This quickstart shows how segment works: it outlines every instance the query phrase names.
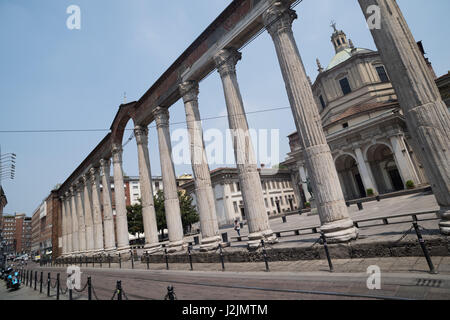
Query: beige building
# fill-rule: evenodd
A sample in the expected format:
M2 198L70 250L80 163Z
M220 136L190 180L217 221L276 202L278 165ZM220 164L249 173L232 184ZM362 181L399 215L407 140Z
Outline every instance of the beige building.
M237 170L236 168L221 168L211 171L211 180L215 198L215 203L219 227L226 226L233 224L235 219L242 221L247 219L244 207L243 198ZM264 203L267 215L272 216L292 211L298 209L299 204L294 191L289 170L283 169L259 169L264 198ZM193 199L193 204L196 205L196 198L194 181L192 180L182 186Z
M411 182L415 186L428 183L423 168L411 148L412 141L407 129L405 119L398 103L396 94L378 52L367 49L355 47L343 31L335 29L331 39L336 54L325 69L317 59L319 74L312 86L313 91L320 114L324 131L332 152L339 178L346 200L361 198L371 194L382 194L405 189ZM308 201L311 197L306 184L308 175L300 142L301 137L296 132L289 136L291 151L283 164L290 168L303 202ZM432 72L431 64L428 64Z

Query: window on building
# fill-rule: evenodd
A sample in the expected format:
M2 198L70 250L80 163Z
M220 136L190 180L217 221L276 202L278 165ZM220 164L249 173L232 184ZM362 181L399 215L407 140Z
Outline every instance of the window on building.
M274 200L275 199L271 198L271 205L274 206Z
M342 123L344 124L342 125L344 129L349 127L349 125L347 121L346 123Z
M234 206L235 213L239 213L237 202L233 202L233 206Z
M352 92L348 79L349 78L344 78L339 81L343 94L346 95Z
M234 183L230 183L230 190L233 194L235 192Z
M337 39L337 42L338 46L342 44L341 43L339 39Z
M240 184L238 181L236 184L237 187L237 191L241 191Z
M379 66L375 68L379 76L381 82L389 82L389 79L385 70L384 66Z
M268 208L268 202L266 197L265 200L264 198L266 208Z
M322 108L322 110L326 108L326 105L324 99L322 95L320 95L319 98Z

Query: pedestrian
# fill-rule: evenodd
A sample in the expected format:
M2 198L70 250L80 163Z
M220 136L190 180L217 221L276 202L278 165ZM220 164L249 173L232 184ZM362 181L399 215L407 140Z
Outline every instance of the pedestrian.
M236 230L236 233L237 231L239 238L240 236L240 225L237 219L236 219L234 223L234 230Z

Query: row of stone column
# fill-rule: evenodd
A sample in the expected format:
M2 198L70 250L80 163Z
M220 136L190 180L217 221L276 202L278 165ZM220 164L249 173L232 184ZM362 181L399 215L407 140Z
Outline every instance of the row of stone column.
M322 229L331 243L356 239L358 232L349 216L333 159L322 128L321 119L313 95L292 31L292 21L298 17L285 0L275 2L263 15L263 20L273 40L298 133L305 156L305 162L316 199ZM426 152L417 152L421 156L439 203L443 207L441 229L448 229L449 183L448 113L443 113L440 101L427 73L423 72L422 84L427 83L426 88L417 88L413 95L404 93L403 82L415 82L413 68L407 67L407 77L403 76L404 71L397 73L392 61L405 64L407 48L399 46L395 52L387 47L391 41L385 36L397 35L402 44L410 46L412 37L394 0L359 0L364 11L370 4L378 4L382 9L385 29L372 31L376 43L393 80L402 107L405 111L409 128L419 127L418 132L413 132L413 138ZM90 178L86 175L79 184L73 186L63 200L63 251L67 254L114 250L120 251L129 250L122 163L122 150L120 144L112 147L114 171L117 243L116 249L109 179L109 160L102 160L103 208L103 230L99 229L101 217L98 187L98 169L90 169ZM278 241L270 228L264 205L263 193L242 99L237 79L236 66L242 55L234 48L226 48L217 53L214 60L222 81L228 115L229 126L233 133L234 151L249 230L249 248L258 247L261 239L270 242ZM184 102L190 142L191 157L202 236L202 250L215 249L220 241L213 192L203 139L198 103L198 82L188 81L180 85L180 92ZM169 233L169 251L176 251L185 248L174 166L172 162L168 108L158 107L153 110L157 128L164 191L166 220ZM148 132L147 127L136 125L135 132L138 149L140 180L141 185L146 248L153 250L159 250L148 147ZM425 69L423 59L415 59L418 70ZM408 102L412 105L425 104L412 112ZM101 230L104 234L104 244L100 240ZM411 102L409 96L414 96L415 100ZM397 23L401 25L402 29L396 28ZM417 48L411 54L418 54Z

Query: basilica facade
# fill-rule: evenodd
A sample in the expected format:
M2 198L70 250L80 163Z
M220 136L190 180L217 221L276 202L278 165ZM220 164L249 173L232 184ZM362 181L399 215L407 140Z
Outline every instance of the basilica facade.
M423 167L411 148L413 142L408 131L404 117L388 74L378 52L362 48L357 48L342 30L338 30L334 25L334 32L331 38L336 54L326 68L317 60L319 73L312 87L326 137L331 150L345 199L350 200L378 194L383 194L428 184ZM296 192L305 204L311 197L307 187L308 173L301 144L302 137L296 132L288 136L291 150L283 164L291 170ZM428 61L430 73L436 78Z

